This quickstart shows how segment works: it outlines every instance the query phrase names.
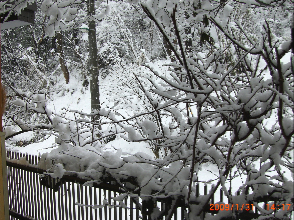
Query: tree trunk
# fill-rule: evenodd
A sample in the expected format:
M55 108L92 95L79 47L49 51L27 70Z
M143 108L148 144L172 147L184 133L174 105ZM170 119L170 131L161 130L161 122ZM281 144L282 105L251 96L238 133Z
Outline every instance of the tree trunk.
M56 35L57 46L56 48L57 52L59 55L59 61L61 66L62 72L63 70L64 77L66 81L66 84L70 83L69 82L69 72L64 60L64 55L62 45L62 34L59 32L57 32Z
M96 25L94 20L92 20L91 16L95 14L95 0L88 0L88 4L89 28L88 38L89 44L89 72L91 79L90 83L91 101L91 111L99 111L100 109L100 102L99 83L98 61L97 54L97 50L96 29ZM96 116L91 119L95 121L99 120L99 116Z

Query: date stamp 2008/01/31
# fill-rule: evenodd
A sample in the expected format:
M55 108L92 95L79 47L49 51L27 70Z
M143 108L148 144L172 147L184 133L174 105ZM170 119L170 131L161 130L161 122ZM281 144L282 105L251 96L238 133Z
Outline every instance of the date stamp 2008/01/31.
M243 210L247 211L254 210L254 204L219 204L215 203L217 204L210 204L210 211L227 211L232 210L243 211ZM281 210L279 209L286 210L290 210L291 204L265 204L265 209L268 210Z

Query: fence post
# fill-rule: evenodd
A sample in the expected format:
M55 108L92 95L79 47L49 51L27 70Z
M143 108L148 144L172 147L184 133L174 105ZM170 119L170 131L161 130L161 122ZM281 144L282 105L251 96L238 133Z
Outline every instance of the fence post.
M6 159L5 140L5 134L4 132L0 132L1 144L0 154L1 158L0 167L0 219L7 220L9 219L9 215L8 196L7 175Z

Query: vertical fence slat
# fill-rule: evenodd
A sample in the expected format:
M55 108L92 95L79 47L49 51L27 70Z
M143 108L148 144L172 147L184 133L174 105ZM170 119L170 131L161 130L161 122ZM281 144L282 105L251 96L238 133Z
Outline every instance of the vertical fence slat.
M223 202L223 191L224 190L220 189L220 202Z
M99 187L99 194L98 199L99 197L99 203L100 205L103 204L102 191L101 187L100 189ZM99 220L101 219L102 220L102 212L103 212L102 208L99 208Z
M181 207L181 219L185 219L185 211L184 207Z
M58 207L57 209L58 204L56 200L57 200L58 196L58 191L56 192L52 189L51 188L52 200L52 204L51 206L54 220L58 220Z
M17 191L14 193L17 194L18 202L18 206L17 208L18 212L23 213L24 211L22 205L22 195L23 189L22 191L23 186L19 186L21 185L19 184L21 181L21 170L17 169L17 183L16 181L17 187L16 186Z
M28 211L29 207L28 193L28 189L29 183L27 182L28 178L28 173L30 172L23 170L23 175L24 173L23 177L24 193L25 209L26 211L25 212L28 217L29 215L29 209ZM26 160L28 159L28 155L27 152L24 156L26 159Z
M117 211L116 202L117 201L113 200L114 210L114 219L117 220ZM113 197L116 197L117 196L115 191L114 193L113 191Z
M23 184L25 183L26 173L24 170L21 170L21 174L20 179L21 182L19 183L21 186L22 193L21 196L21 205L23 210L23 214L27 215L27 207L26 192L26 188L27 184Z
M39 175L36 173L34 173L34 183L37 183L35 184L34 185L34 211L35 219L37 219L38 213L38 204L39 206L38 194L40 185L39 184Z
M62 194L62 218L64 219L68 219L68 210L67 205L68 207L67 200L67 195L66 184L62 184L60 188L61 188Z
M139 219L139 210L136 204L135 203L136 210L135 208L136 212L136 219Z
M10 192L11 200L12 200L10 205L11 209L16 209L13 207L15 207L17 199L17 197L13 195L16 193L16 189L15 187L17 179L16 180L17 176L15 174L15 168L11 167L10 170L11 170L10 175L11 173L10 179L11 177L10 181L10 185L9 185L11 194ZM11 158L12 160L14 156L13 152L12 151Z
M63 219L62 212L62 208L63 200L62 202L63 198L62 199L63 195L62 197L63 192L62 187L60 187L58 191L58 207L59 219Z
M204 195L207 195L207 185L205 183L204 188Z
M39 184L36 186L38 186L37 195L37 201L39 201L38 204L38 209L37 207L38 212L37 215L40 220L41 216L41 207L43 206L41 196L42 186L40 185L40 181L38 177L38 180L37 180Z
M51 219L56 220L57 220L55 216L55 213L54 204L57 202L53 200L55 200L55 196L54 196L55 194L53 190L51 188L49 192L50 196L50 205L49 203L50 207L50 215Z
M14 182L13 186L14 184L13 193L13 197L15 198L14 207L13 207L15 211L19 212L20 211L19 208L20 208L19 203L19 194L17 192L21 190L18 189L18 185L19 179L18 170L17 168L13 168L13 177L14 181L12 182ZM18 155L14 154L15 157Z
M128 202L129 199L130 201L130 197L129 196L125 198L125 204L128 208L129 207ZM124 219L127 219L128 214L128 210L129 209L125 208L125 214Z
M45 188L44 186L40 186L40 190L39 199L40 203L39 214L39 219L44 219L44 218L43 214L45 210L44 209L44 204L45 206L43 198L44 196L44 188Z
M211 199L211 204L214 204L215 203L214 196L214 194ZM214 186L211 186L211 190L212 190Z
M84 191L84 187L81 183L80 187L81 191L81 199L80 197L81 201L82 206L84 203L84 195L85 195ZM81 214L80 218L84 219L84 210L85 210L83 206L79 207L81 208Z
M122 210L121 203L125 202L123 200L120 202L118 202L118 206L119 204L118 209L118 219L121 220L122 218L123 213Z
M68 197L67 192L66 185L64 182L61 186L63 192L62 195L62 199L63 197L62 202L63 200L62 205L62 213L63 219L69 219L68 216L69 212L68 214L69 211L68 206Z
M14 169L11 167L9 167L9 181L8 185L9 193L9 208L12 209L13 209L13 191L14 193L13 188L14 190L13 184L14 180L13 182L14 177L13 179L14 173Z
M36 184L37 186L36 179L36 175L37 175L36 173L32 173L32 189L31 187L32 193L32 216L35 220L36 218L37 217L35 212L36 206ZM32 156L32 164L34 164L35 160L35 156Z
M88 191L89 186L88 188L88 186L84 186L85 191L84 195L84 199L85 203L86 206L84 208L86 216L86 219L89 219L89 213L90 209L87 205L89 205L88 198L89 189Z
M68 211L66 217L66 219L73 219L72 216L72 194L70 189L71 187L70 188L71 183L69 182L65 183L66 185L66 198L68 197L69 198L68 201L66 200L66 206L68 207Z
M130 219L133 219L133 210L134 212L133 205L133 201L130 197Z
M29 202L30 200L29 208L30 212L29 210L29 216L33 217L33 192L34 192L33 189L34 182L33 181L33 173L31 172L29 172ZM32 162L32 155L29 155L29 160L31 164Z
M47 220L46 217L47 219L46 215L47 217L46 209L47 211L46 203L47 199L46 201L47 198L46 193L46 187L42 185L41 184L40 190L41 188L40 194L40 198L42 202L41 204L41 208L42 210L40 214L41 214L40 219Z
M28 173L30 172L23 170L23 177L24 193L24 197L25 205L24 203L25 208L25 212L26 216L29 216L29 209L28 211L29 207L28 192L29 181L28 183ZM24 156L27 157L27 154Z
M89 205L92 205L92 207L89 208L89 217L90 219L94 219L93 213L93 209L94 201L92 200L94 200L93 196L94 198L93 190L91 186L88 186L89 192L89 196L88 201L89 199Z
M93 189L94 193L94 202L93 200L94 204L93 202L94 205L98 205L98 201L97 194L98 189L96 188ZM95 215L94 213L94 219L98 219L98 210L96 207L94 210Z
M44 205L45 214L44 212L45 216L45 220L51 220L50 215L50 197L49 197L51 189L47 188L49 187L44 187L44 197L45 205L44 203L45 207Z
M79 183L77 183L77 202L80 203L81 203L81 188ZM81 213L81 207L80 206L76 207L78 208L78 213L77 214L80 219Z
M108 216L107 213L107 205L105 205L104 210L104 219L108 219L107 216ZM105 189L103 190L104 194L104 200L108 201L105 199L107 199L106 190Z
M109 219L111 219L112 213L112 209L110 208L111 202L111 192L112 191L108 190L108 201L109 205L108 209L109 213Z
M76 212L76 192L75 194L76 190L75 187L76 189L76 184L74 183L72 183L72 187L73 201L73 219L77 219Z
M31 217L33 216L32 212L33 214L32 210L33 206L33 187L32 176L32 172L28 172L29 181L28 188L29 191L28 196L29 194L28 198L29 204L29 216Z

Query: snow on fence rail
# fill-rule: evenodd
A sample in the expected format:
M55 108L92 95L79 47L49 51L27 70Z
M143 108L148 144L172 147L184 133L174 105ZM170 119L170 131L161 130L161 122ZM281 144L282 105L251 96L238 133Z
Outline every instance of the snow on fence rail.
M71 176L65 176L60 180L55 179L42 175L44 170L39 169L34 165L38 164L39 158L38 156L19 153L17 152L7 151L8 181L8 189L10 216L11 220L17 219L46 220L79 219L83 220L94 219L110 219L129 219L129 220L142 218L147 220L147 218L129 197L124 199L125 208L111 198L119 195L122 191L118 186L107 183L103 183L90 186L82 185L87 181L77 177ZM184 208L179 206L174 214L173 219L185 219L184 212ZM203 186L203 192L197 184L197 194L202 193L207 194L208 190L207 185ZM222 190L220 190L219 202L225 202ZM157 202L157 205L162 207L169 204L162 202ZM211 204L216 203L215 198L211 198ZM211 212L208 207L205 212Z

